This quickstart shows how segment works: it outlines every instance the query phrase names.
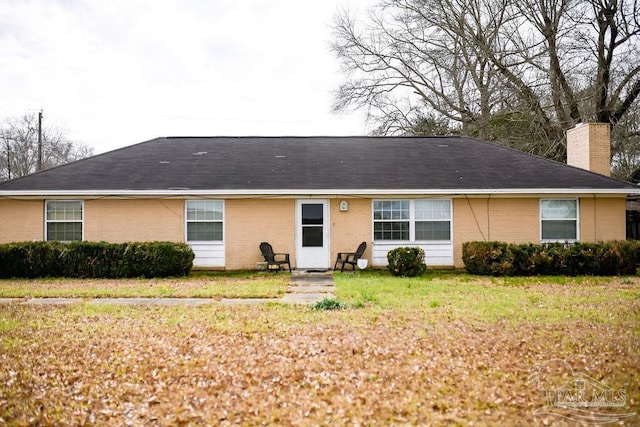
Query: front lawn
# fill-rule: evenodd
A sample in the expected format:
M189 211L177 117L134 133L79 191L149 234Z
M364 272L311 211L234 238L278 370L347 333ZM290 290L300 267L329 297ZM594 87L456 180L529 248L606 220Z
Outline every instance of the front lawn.
M560 415L575 416L575 412L544 407L550 392L570 383L577 373L624 396L624 406L595 409L628 425L637 425L640 411L640 291L639 278L561 278L495 279L438 272L416 279L393 278L382 272L335 275L339 299L350 309L314 312L307 307L278 304L234 306L216 304L194 307L127 306L78 304L59 306L0 305L0 424L87 425L232 425L340 425L344 424L415 425L573 425ZM226 281L265 279L263 294L278 294L288 275L237 276L221 274L169 280L176 296L188 293L199 279L209 288L225 287ZM29 284L34 287L56 288L51 280ZM5 292L10 283L2 281L0 287Z
M638 320L638 312L632 309L637 306L640 295L640 278L582 277L539 277L495 278L436 272L417 278L398 278L379 271L355 274L335 274L339 300L358 305L368 305L391 309L424 309L448 318L495 322L499 320L549 322L572 320L592 320L601 323Z
M69 279L64 278L0 280L0 298L60 298L64 297L97 298L140 297L193 298L279 298L286 292L289 274L282 274L247 272L234 273L216 272L194 272L187 278L145 279Z

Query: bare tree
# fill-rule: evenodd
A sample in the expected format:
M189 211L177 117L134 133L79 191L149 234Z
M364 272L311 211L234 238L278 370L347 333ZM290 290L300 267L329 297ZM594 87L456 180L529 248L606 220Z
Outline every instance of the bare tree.
M35 172L38 166L38 119L37 114L30 113L20 117L5 119L0 126L0 181L16 178ZM63 164L93 155L93 148L68 140L64 131L55 126L42 126L42 168L44 169Z
M636 183L640 183L640 105L635 103L614 128L612 137L613 145L612 149L613 153L612 160L612 175L618 178Z
M635 0L383 0L369 13L368 19L355 20L346 11L337 15L334 24L335 39L332 46L347 77L336 94L334 109L366 108L370 120L378 124L378 133L386 134L410 132L418 128L421 118L433 115L451 122L451 128L461 127L462 132L490 140L498 139L524 150L560 160L565 156L565 130L582 121L596 120L617 126L640 94L640 57L637 53L640 41L639 8Z
M465 21L475 22L477 27L488 27L496 24L484 21L478 9L462 7L454 13L445 13L437 0L432 7L415 0L382 1L371 14L367 25L362 31L347 12L337 15L335 25L336 41L332 46L349 78L339 89L334 108L340 110L350 107L367 108L369 117L380 125L377 133L401 133L409 130L429 109L451 121L459 123L465 131L474 123L489 120L488 112L499 102L502 95L496 80L496 72L485 56L479 55L476 46L467 42L462 31ZM486 36L489 40L492 36L488 31Z

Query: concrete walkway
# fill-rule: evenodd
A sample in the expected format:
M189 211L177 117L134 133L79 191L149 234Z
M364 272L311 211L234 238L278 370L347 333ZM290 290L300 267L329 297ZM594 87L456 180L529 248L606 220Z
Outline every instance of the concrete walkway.
M224 298L218 302L227 305L274 303L297 304L311 304L326 298L335 298L336 294L335 282L330 270L322 272L299 270L294 270L292 274L286 294L280 298ZM219 301L211 298L77 298L0 298L0 304L15 303L29 305L66 305L75 303L125 305L179 306L177 305L195 306L215 303Z
M294 270L292 274L286 294L281 298L269 299L223 299L220 303L227 304L247 304L269 302L292 304L311 304L326 298L335 298L336 294L336 289L331 270L320 272L316 271Z
M169 306L185 305L192 306L215 303L216 300L209 298L0 298L0 304L4 304L13 303L25 305L67 305L77 303L84 303L94 305L104 304L119 305L146 305Z
M295 270L292 274L287 293L281 298L281 302L290 303L310 304L326 298L336 298L336 287L331 270L321 272L313 271Z

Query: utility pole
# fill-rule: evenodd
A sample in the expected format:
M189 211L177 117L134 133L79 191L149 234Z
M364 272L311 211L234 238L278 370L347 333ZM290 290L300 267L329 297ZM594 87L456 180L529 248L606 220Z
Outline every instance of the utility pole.
M11 159L10 157L11 153L9 141L8 140L6 141L7 145L7 166L8 180L12 179L11 178Z
M41 109L38 115L38 162L37 169L38 171L42 170L43 163L42 160L42 126L43 112Z

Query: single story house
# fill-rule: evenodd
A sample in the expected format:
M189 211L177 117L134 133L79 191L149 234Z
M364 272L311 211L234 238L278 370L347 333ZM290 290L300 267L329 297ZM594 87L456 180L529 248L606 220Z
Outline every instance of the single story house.
M574 241L602 241L625 238L625 201L629 194L640 194L637 186L607 177L610 168L609 125L585 124L568 131L569 162L572 166L467 137L162 137L9 181L0 184L0 243L37 240L140 241L164 241L187 242L196 253L195 268L253 269L262 260L258 245L268 240L277 252L290 252L293 266L302 269L322 269L331 267L338 252L353 251L364 240L368 245L365 256L373 266L385 266L387 251L398 246L422 246L430 266L462 267L462 242L479 240L517 242Z

